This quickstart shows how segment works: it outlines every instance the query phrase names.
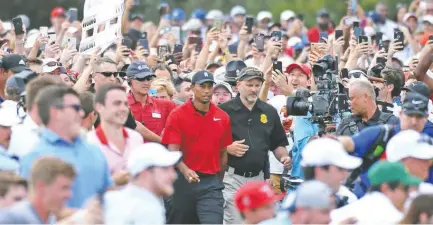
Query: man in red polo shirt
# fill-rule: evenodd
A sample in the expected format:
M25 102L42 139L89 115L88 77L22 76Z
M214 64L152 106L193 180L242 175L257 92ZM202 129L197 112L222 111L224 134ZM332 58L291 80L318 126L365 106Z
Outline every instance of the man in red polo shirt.
M330 34L334 32L334 28L332 26L329 13L326 9L320 9L317 13L316 21L317 25L310 29L308 31L307 35L310 42L311 43L319 42L320 40L320 33L322 32Z
M230 120L228 115L211 102L213 91L214 79L211 73L203 70L196 73L192 79L192 89L194 93L194 99L185 103L172 111L168 119L167 124L162 139L162 143L168 145L168 149L172 151L182 151L183 155L183 160L177 166L178 170L181 174L175 184L175 192L172 198L171 212L169 213L168 224L223 224L223 208L224 200L222 192L224 186L222 182L227 161L227 156L226 147L232 143Z
M140 122L157 135L161 135L166 123L167 118L170 113L176 106L175 102L157 99L149 95L150 86L152 81L156 76L148 66L143 61L134 61L128 68L126 72L129 79L129 83L131 90L128 94L128 103L135 120Z

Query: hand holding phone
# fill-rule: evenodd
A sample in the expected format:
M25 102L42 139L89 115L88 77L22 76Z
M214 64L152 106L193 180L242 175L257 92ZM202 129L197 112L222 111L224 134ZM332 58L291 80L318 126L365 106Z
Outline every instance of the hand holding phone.
M337 40L341 37L343 36L343 30L335 30L335 40Z
M328 39L328 33L326 32L320 32L319 38L319 42L322 43L326 43Z
M139 39L138 42L138 44L144 48L145 49L149 50L148 41L147 39Z
M130 49L132 45L132 41L129 39L122 39L122 45L128 47L126 48Z

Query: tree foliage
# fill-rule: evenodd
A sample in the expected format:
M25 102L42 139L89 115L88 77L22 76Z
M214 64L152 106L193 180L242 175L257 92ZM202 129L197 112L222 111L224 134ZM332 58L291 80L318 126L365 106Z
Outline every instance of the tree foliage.
M275 22L279 20L279 16L282 11L289 9L295 12L303 14L306 21L307 25L311 25L315 23L315 16L318 9L327 8L330 12L335 23L338 23L340 18L346 13L346 9L345 0L166 0L172 8L180 7L186 10L188 16L194 8L203 8L207 10L214 9L219 9L228 14L234 5L244 5L250 15L255 15L262 10L268 10L273 13ZM32 27L36 27L49 24L50 10L56 6L62 6L66 8L73 7L80 9L84 6L84 0L0 0L0 19L5 20L9 20L19 14L26 14L31 19ZM135 11L143 12L148 20L157 21L158 16L158 12L157 8L160 1L156 0L140 0L141 4ZM389 7L390 15L395 15L395 5L398 3L404 3L409 4L411 0L383 0ZM378 0L358 0L366 12L373 9Z

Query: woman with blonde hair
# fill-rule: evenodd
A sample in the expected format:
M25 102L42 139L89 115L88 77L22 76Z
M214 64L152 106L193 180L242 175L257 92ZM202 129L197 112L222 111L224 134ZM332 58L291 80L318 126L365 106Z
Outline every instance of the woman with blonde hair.
M151 93L153 90L154 94L153 92L155 98L166 100L172 100L175 93L175 89L173 85L169 80L159 78L161 79L156 79L153 81L152 82L150 89Z

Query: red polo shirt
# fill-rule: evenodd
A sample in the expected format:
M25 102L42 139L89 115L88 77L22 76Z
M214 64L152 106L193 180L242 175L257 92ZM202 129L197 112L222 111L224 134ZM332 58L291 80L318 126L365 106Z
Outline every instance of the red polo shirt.
M162 144L175 144L180 145L180 149L183 154L183 162L193 171L209 174L216 174L221 170L220 165L220 153L221 149L226 147L232 143L232 135L229 115L212 103L209 110L204 116L195 109L191 101L188 102L173 110L168 119L162 139Z
M127 98L128 96L128 103L131 111L136 121L138 121L145 125L148 129L160 136L166 124L167 118L170 113L177 105L173 102L165 100L161 100L148 96L145 105L140 102L136 101L132 93L133 92L129 92Z

